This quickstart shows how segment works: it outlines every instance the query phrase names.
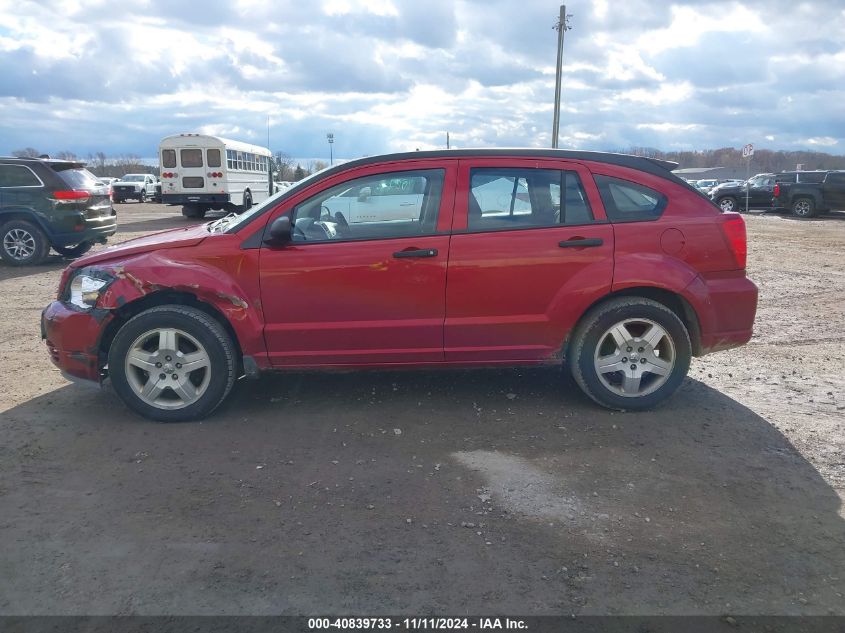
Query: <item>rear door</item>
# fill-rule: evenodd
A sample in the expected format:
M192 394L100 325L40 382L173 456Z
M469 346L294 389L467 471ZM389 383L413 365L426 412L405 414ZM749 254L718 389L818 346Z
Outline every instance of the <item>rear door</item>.
M558 358L565 336L585 307L610 290L612 281L614 238L613 228L606 220L597 189L587 168L574 162L495 158L462 160L460 165L446 297L445 360L459 362L496 362L533 361Z
M825 206L830 209L837 210L845 210L845 172L830 172L827 176L822 186L822 192Z

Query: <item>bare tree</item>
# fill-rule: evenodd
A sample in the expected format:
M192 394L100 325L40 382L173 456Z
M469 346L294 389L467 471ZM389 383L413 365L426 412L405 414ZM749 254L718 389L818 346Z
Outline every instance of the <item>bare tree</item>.
M293 180L294 166L294 161L289 155L281 151L276 151L274 154L274 159L277 169L277 179L281 181L289 181Z
M37 149L30 147L19 149L12 151L12 155L16 157L23 158L37 158L41 153Z
M57 152L56 158L64 160L79 160L76 154L72 152L67 150Z

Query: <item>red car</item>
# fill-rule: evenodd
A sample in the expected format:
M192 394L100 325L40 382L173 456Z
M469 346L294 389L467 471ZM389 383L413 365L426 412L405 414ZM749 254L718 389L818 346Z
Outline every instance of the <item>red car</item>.
M265 370L565 364L583 391L598 404L619 410L651 407L674 392L686 375L691 357L742 345L751 338L758 288L746 276L746 231L741 215L720 212L709 200L669 171L675 164L626 155L552 150L453 150L386 155L360 159L319 172L243 214L139 238L77 260L63 272L57 298L42 314L42 333L53 361L67 375L100 382L108 376L125 404L146 417L168 421L203 418L220 405L240 375L254 376Z

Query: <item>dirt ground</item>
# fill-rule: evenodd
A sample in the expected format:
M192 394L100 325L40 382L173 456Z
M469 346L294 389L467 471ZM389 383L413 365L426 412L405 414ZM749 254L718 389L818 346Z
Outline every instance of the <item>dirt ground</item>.
M768 215L749 215L749 273L761 290L755 337L747 347L694 360L688 380L671 400L651 413L610 413L589 403L559 370L520 370L276 375L239 383L228 403L207 422L161 425L131 415L111 390L67 383L50 363L39 335L39 310L53 298L64 262L58 257L38 268L14 269L0 265L0 382L0 614L810 614L845 613L845 454L845 213L808 221ZM128 203L119 206L120 240L186 223L176 208Z

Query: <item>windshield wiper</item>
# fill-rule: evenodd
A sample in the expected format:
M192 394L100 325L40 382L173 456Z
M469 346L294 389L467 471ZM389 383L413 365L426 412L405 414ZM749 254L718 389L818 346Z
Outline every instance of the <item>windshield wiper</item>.
M207 230L211 233L222 231L229 222L238 216L238 214L233 212L228 214L227 215L212 222L207 225Z

